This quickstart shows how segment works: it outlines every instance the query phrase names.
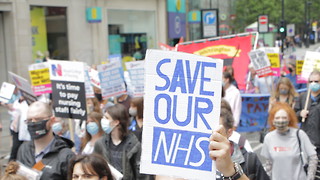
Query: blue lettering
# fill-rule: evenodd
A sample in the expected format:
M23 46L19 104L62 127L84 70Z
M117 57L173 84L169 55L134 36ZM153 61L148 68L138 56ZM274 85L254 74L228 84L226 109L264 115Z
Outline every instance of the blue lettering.
M179 126L186 126L190 123L191 119L192 105L192 96L189 96L188 99L188 109L185 111L183 112L187 112L187 117L185 121L181 122L177 119L176 113L177 115L177 105L178 107L177 99L177 95L174 95L173 102L173 112L172 116L174 123L178 125ZM181 103L179 104L184 106L182 107L184 107L185 103Z
M159 94L155 97L154 104L154 116L157 122L159 122L161 124L165 124L169 122L171 114L171 106L172 102L170 96L166 94ZM166 109L167 115L165 119L161 119L159 116L159 102L162 97L166 102L167 104L167 111Z
M212 130L210 126L203 115L204 114L209 114L213 109L213 104L210 99L206 98L196 97L195 102L195 107L194 122L194 128L197 128L198 115L199 115L203 122L207 128L207 129ZM199 105L200 102L205 103L209 106L205 108L200 108Z
M176 88L179 87L180 87L181 91L181 93L186 93L186 89L185 78L184 73L182 60L178 59L176 65L174 72L171 84L169 91L170 92L176 92Z
M167 75L163 74L160 70L162 64L171 62L171 60L169 59L164 59L162 60L157 64L156 71L159 76L159 77L163 78L166 82L166 84L162 87L156 86L156 88L155 89L159 91L163 91L167 89L168 89L169 85L170 85L170 81Z
M201 80L200 89L200 95L205 95L214 96L214 92L212 91L205 91L204 88L204 83L205 81L210 82L211 79L209 78L204 77L205 71L205 67L212 67L216 68L216 63L204 62L202 62Z
M194 93L194 91L197 79L199 72L201 62L197 62L193 77L191 77L190 63L189 60L186 60L186 69L188 84L188 92L192 94Z

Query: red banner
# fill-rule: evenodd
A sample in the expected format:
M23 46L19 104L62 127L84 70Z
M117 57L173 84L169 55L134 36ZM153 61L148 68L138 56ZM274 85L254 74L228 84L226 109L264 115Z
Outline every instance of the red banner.
M227 39L223 39L212 41L207 41L198 43L184 44L186 45L178 44L177 52L179 51L196 54L204 56L223 59L224 61L224 65L230 65L234 68L234 72L235 78L238 84L239 89L245 90L246 75L248 71L248 66L250 61L248 55L251 50L251 35L243 37L235 37Z

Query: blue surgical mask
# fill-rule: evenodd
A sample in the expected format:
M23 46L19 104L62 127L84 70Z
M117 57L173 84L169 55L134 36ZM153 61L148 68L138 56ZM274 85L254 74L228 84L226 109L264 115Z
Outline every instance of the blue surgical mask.
M316 92L320 90L320 84L315 82L312 82L310 85L310 89L314 92Z
M52 131L56 134L57 134L62 131L63 128L61 123L59 122L57 122L53 124L52 127Z
M101 120L101 126L104 132L108 134L110 134L114 128L115 127L111 127L110 124L110 120L106 119L108 118L103 117Z
M89 122L86 126L87 132L91 135L96 135L99 131L99 127L97 123L95 122Z

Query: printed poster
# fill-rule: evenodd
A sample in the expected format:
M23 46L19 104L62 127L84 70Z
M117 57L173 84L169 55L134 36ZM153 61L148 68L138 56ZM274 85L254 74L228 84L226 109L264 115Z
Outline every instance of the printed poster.
M131 84L133 87L133 95L136 97L140 97L144 95L144 74L145 70L144 67L145 61L135 61L131 62L127 62L126 64L126 67L128 71L131 82Z
M191 179L215 179L216 170L214 161L210 159L208 146L209 144L209 138L213 130L217 128L219 124L222 78L223 61L219 59L215 59L186 53L157 50L147 50L145 65L145 81L144 116L148 117L144 122L142 142L142 150L140 172L147 174L154 174L170 176Z
M302 69L301 76L303 78L306 80L310 77L309 76L314 69L320 70L320 52L317 52L307 51L305 57Z
M102 95L103 99L107 99L114 96L120 95L126 93L126 87L123 74L123 70L120 62L118 61L119 62L114 62L106 64L98 65L97 68L98 69L100 82Z
M43 94L50 93L52 92L51 81L50 82L49 64L47 63L37 63L29 65L29 74L31 81L32 87L34 94L38 96Z
M52 84L52 102L54 111L56 117L68 118L86 120L87 118L86 103L85 84L84 86L85 76L85 64L82 62L62 61L56 60L51 60L47 62L51 63L50 64L50 76Z
M265 52L261 50L252 50L249 54L249 56L254 68L256 71L259 78L263 77L272 76L273 74L272 70L271 69L271 65L269 60Z
M265 52L267 56L270 61L271 67L272 73L273 71L273 76L275 76L280 77L281 73L280 72L280 49L277 47L265 47L263 48L259 48L259 49L264 51Z
M0 93L0 101L4 103L8 103L10 99L11 99L15 89L15 85L5 82L3 82L1 86Z

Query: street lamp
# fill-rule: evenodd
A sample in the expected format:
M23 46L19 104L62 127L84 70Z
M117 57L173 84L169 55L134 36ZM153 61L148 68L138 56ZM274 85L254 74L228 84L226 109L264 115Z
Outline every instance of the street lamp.
M312 2L306 0L305 3L305 22L306 22L305 26L306 24L305 29L305 44L306 48L308 48L310 43L309 40L310 40L309 36L310 32L309 34L310 22L311 24L310 19L310 9L309 7L311 6Z

